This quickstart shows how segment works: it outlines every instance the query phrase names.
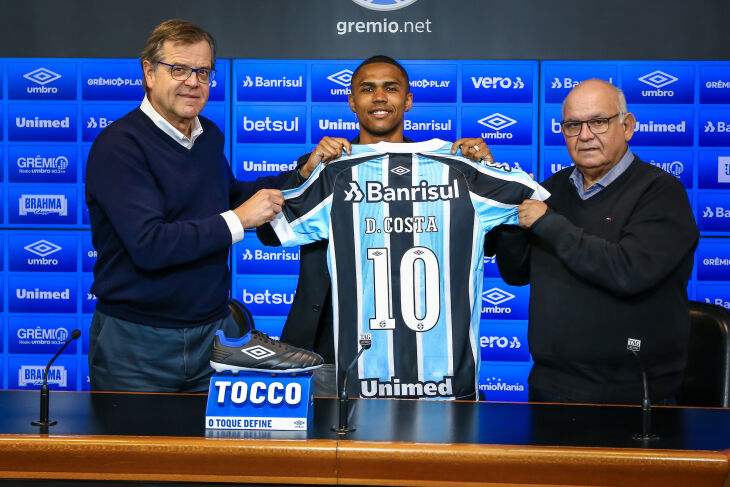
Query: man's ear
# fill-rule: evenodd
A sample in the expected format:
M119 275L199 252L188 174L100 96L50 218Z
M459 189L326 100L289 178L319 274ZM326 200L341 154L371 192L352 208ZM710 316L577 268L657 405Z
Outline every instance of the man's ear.
M632 138L635 130L635 126L636 122L635 118L633 114L629 112L624 116L623 127L624 137L627 142Z
M353 95L349 93L348 97L348 101L350 108L352 112L356 112L356 109Z
M413 95L412 92L409 92L406 97L405 104L405 110L406 112L410 110L412 106L413 99Z

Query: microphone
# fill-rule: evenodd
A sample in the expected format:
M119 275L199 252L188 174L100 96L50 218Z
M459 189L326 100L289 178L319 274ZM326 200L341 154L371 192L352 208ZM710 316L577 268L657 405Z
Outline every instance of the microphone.
M344 377L342 386L340 390L339 407L339 422L338 426L332 426L331 430L340 434L344 434L350 432L355 431L355 428L350 428L348 425L348 419L349 399L347 393L347 382L349 374L356 364L363 352L371 347L372 342L371 333L360 334L359 343L361 347L357 354L346 370Z
M43 382L40 391L40 417L38 421L31 421L31 425L45 427L56 425L58 421L49 421L49 395L50 391L47 382L48 371L55 360L72 341L77 339L81 336L81 332L76 328L60 349L48 363L44 371Z
M638 354L641 346L641 340L629 338L627 344L627 349L635 358L638 364L642 380L643 387L642 410L642 433L632 435L633 440L651 440L660 438L656 435L651 433L651 406L647 379L645 370Z

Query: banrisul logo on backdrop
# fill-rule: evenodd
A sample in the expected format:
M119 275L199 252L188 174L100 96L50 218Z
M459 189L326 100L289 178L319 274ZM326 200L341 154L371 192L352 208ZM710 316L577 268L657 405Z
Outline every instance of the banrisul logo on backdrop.
M145 95L142 82L142 71L138 60L117 60L112 62L99 61L82 63L81 69L82 75L82 100L134 101L139 103ZM162 69L163 65L157 68Z
M236 291L235 298L239 300L247 306L253 315L276 316L287 316L292 303L297 280L295 276L286 276L288 277L268 278L256 278L248 277L240 279L236 279Z
M717 239L701 239L696 252L697 266L697 279L703 281L730 281L730 242Z
M237 63L235 67L236 71L236 85L237 101L289 101L302 102L306 101L306 84L307 68L306 64L264 63Z
M307 115L305 106L293 105L239 105L236 110L236 123L237 143L282 143L301 144L306 142L306 131Z
M425 105L413 107L408 113L406 113L403 126L405 136L415 140L428 140L434 138L439 138L443 140L456 140L457 108L445 107L432 107Z
M697 221L700 231L725 232L730 232L730 198L728 198L727 193L715 192L698 192L697 199Z
M75 183L77 179L77 151L75 147L67 145L14 145L9 146L8 157L8 178L10 182L37 183L55 182L62 183Z
M707 66L700 66L700 103L707 104L730 104L730 64Z
M545 107L542 112L543 120L543 134L544 144L547 146L565 146L565 140L561 128L562 115L560 107Z
M37 63L9 63L7 71L8 79L8 98L12 100L76 100L76 63L39 62Z
M77 326L75 318L59 317L9 317L8 353L37 354L55 354ZM76 348L73 344L64 349L64 355L71 355L76 353Z
M532 108L522 107L490 106L488 107L464 107L462 111L462 133L470 137L481 137L490 145L532 145L532 120L533 112Z
M383 11L400 9L410 5L416 2L418 0L351 0L355 3L359 5L369 9Z
M730 286L726 285L717 285L697 284L696 298L698 301L702 301L724 307L730 311Z
M312 80L312 101L317 102L347 102L347 97L351 92L350 88L352 75L357 66L356 62L346 64L314 64L311 66Z
M509 286L500 281L489 280L485 280L481 297L481 319L520 320L526 320L529 295L529 289L526 287L515 287Z
M75 272L77 268L77 241L75 235L59 235L55 232L40 232L31 234L10 234L8 244L9 270L14 271L39 272Z
M406 64L403 65L409 76L409 80L410 90L413 94L414 98L418 103L429 102L437 102L452 103L457 101L457 66L454 64Z
M585 80L593 78L601 79L615 85L617 81L617 65L613 64L569 64L545 62L543 64L545 99L545 103L561 103L573 87Z
M8 210L10 223L57 224L77 224L77 189L72 186L59 186L27 187L11 186L8 191Z
M236 244L234 252L236 264L235 271L238 274L273 274L298 275L299 271L299 248L268 247L263 245L254 235L247 235L245 239L240 243Z
M635 152L638 157L647 162L665 171L674 176L681 181L687 190L693 188L693 152L688 150L639 150Z
M234 173L237 179L244 181L250 181L263 176L276 175L284 171L295 170L298 158L307 152L303 146L300 148L278 148L272 151L269 147L252 147L238 148L237 153Z
M325 136L344 138L350 140L359 134L359 124L356 116L344 102L336 105L326 106L313 106L311 109L312 118L311 139L312 144L316 144Z
M698 175L699 181L697 186L701 189L730 189L730 149L719 151L712 151L704 150L699 152L699 168Z
M699 145L704 146L715 146L730 147L730 110L719 108L702 108L700 111L699 134Z
M96 105L84 104L82 111L82 140L85 142L92 142L100 132L115 120L122 117L137 107L139 104L105 105Z
M68 104L59 104L49 105L25 103L21 104L9 104L8 109L8 141L77 142L77 126L76 105Z
M534 84L533 79L537 72L537 63L505 64L492 64L464 65L462 77L462 101L469 103L531 103L533 99Z
M694 103L694 65L639 65L629 64L622 67L622 87L629 105L633 103L644 103L661 104Z
M694 112L692 108L657 108L635 107L630 110L636 118L635 130L631 143L635 146L693 146L693 130Z
M482 323L480 340L481 360L486 361L529 361L530 357L528 349L527 338L527 325L519 323L500 324L491 322Z
M78 283L76 277L58 276L45 276L39 275L13 275L8 278L8 307L10 312L25 313L75 313L77 309L77 289Z

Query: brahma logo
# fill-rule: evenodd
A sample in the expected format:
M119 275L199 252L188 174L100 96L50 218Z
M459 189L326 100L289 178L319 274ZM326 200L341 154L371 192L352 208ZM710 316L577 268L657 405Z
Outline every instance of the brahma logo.
M59 88L44 86L47 84L61 78L61 75L46 68L40 68L23 75L23 77L40 86L28 86L26 89L27 93L57 93Z
M68 216L68 202L65 195L50 195L22 194L19 200L19 215L24 216L30 214L40 215L57 214L60 216Z
M39 386L43 384L43 379L45 368L43 365L24 365L19 368L18 383L19 387L34 386ZM59 387L67 387L68 383L68 375L66 367L62 366L51 366L48 371L47 382L50 385L56 385Z
M348 95L352 93L350 89L353 72L349 69L344 69L328 76L327 77L328 80L345 88L330 88L330 95Z
M386 11L391 10L395 10L403 8L408 6L416 2L418 0L351 0L355 3L363 7L373 10Z

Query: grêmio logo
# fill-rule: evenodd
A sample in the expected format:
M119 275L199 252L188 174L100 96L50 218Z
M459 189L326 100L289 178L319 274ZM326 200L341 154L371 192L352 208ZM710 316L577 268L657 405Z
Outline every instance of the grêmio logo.
M68 202L65 195L50 195L22 194L19 200L19 215L24 216L29 214L44 215L55 213L61 216L68 216Z

